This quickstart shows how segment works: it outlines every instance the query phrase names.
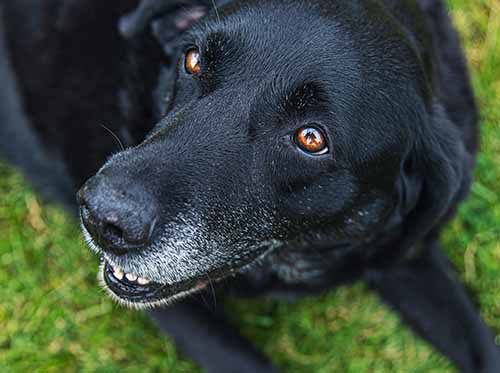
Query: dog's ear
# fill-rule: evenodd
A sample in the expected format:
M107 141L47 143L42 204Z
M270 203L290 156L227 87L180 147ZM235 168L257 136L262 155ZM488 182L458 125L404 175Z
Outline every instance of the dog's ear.
M447 218L457 204L469 191L471 180L470 172L473 160L465 148L461 134L458 129L449 119L441 105L435 103L432 107L432 111L418 128L413 147L408 155L402 168L403 187L404 191L403 208L407 213L403 221L403 230L398 242L389 244L390 257L402 260L419 253L419 244L438 230L443 220ZM387 255L380 259L385 262Z
M161 0L142 0L139 5L135 10L121 18L119 25L119 30L122 36L128 39L133 38L145 32L152 23L154 21L158 19L166 19L168 28L172 35L172 38L184 31L194 22L205 15L207 10L202 1L185 1L179 0L175 1Z
M120 34L127 39L131 39L145 32L150 27L151 32L166 50L168 54L171 48L171 44L185 31L193 24L212 10L215 10L229 1L227 0L142 0L139 5L135 10L121 18L119 25Z

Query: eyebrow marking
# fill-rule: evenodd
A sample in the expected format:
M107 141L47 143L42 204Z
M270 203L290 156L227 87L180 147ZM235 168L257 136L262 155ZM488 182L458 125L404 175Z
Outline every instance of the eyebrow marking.
M286 81L282 84L273 84L271 90L267 93L269 102L273 102L279 114L286 116L290 115L302 115L309 109L322 106L327 100L327 93L319 82L308 80L300 80L298 81Z
M305 109L310 105L316 103L320 101L321 89L315 83L309 82L305 82L297 86L295 86L290 89L291 93L286 94L285 97L287 103L297 110L301 111Z
M261 85L251 105L250 112L251 121L247 131L252 142L257 138L259 132L266 128L268 124L272 123L274 127L284 127L288 126L292 123L300 122L308 112L318 112L324 108L328 108L327 104L328 96L326 91L323 87L320 82L310 80L280 81L279 78Z

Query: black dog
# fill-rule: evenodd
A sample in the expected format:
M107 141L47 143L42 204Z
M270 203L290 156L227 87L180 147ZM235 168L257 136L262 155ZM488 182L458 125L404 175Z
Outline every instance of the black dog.
M419 333L466 372L500 372L500 355L491 336L458 283L438 243L439 233L469 189L477 144L477 113L458 39L440 0L399 1L393 0L256 0L227 2L150 0L136 1L69 0L48 2L26 0L2 2L1 78L2 86L0 144L4 157L22 167L45 195L71 205L71 193L103 164L115 145L104 129L118 133L129 148L111 157L77 194L83 231L90 246L105 259L101 279L113 299L136 308L170 305L175 300L194 295L172 306L150 311L162 329L173 336L184 351L209 371L266 372L274 368L222 320L193 300L212 281L224 280L226 291L244 295L268 295L292 297L324 291L332 286L364 278Z

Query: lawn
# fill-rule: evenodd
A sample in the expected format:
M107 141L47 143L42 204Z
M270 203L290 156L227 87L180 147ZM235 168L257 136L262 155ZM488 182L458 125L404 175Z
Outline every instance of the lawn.
M96 275L98 260L85 247L74 219L55 206L42 203L20 175L8 167L0 165L0 315L0 372L47 371L162 372L197 372L197 368L176 351L168 339L160 336L144 314L123 309L112 303L97 286ZM318 299L310 299L291 304L269 301L227 301L228 310L235 325L287 372L449 372L454 371L445 360L412 334L376 297L361 285L339 289ZM496 0L450 0L449 5L466 46L482 116L483 142L475 182L471 196L445 234L444 241L447 250L466 284L475 291L485 319L494 329L500 341L500 1Z

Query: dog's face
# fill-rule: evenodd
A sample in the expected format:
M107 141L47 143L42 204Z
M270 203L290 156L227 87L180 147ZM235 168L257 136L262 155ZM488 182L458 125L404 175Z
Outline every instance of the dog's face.
M105 258L101 277L115 299L136 307L163 304L202 288L206 283L247 269L265 256L292 250L304 260L320 251L332 252L369 243L380 233L398 225L405 214L414 207L418 188L411 157L415 133L425 120L429 97L424 68L412 43L381 7L368 1L363 6L351 1L253 1L242 4L234 2L203 20L182 36L174 74L166 67L160 72L154 93L156 109L163 117L143 143L116 155L80 191L83 230L90 245ZM322 263L313 270L328 273L329 263Z

